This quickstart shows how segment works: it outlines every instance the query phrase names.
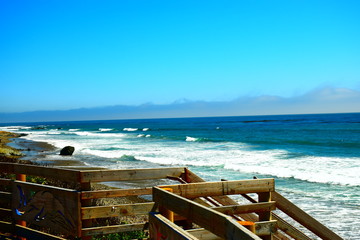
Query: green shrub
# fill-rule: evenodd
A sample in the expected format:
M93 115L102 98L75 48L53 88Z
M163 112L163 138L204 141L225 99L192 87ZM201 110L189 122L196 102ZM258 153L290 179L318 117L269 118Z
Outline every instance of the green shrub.
M97 236L92 238L92 240L128 240L139 239L148 238L147 234L145 232L141 231L130 231L132 232L117 233L105 235Z

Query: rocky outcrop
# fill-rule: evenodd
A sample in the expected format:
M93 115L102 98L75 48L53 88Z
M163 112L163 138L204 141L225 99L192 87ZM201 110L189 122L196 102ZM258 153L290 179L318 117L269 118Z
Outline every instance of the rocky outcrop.
M64 147L60 152L60 155L67 156L71 156L75 150L76 149L72 146L68 146Z

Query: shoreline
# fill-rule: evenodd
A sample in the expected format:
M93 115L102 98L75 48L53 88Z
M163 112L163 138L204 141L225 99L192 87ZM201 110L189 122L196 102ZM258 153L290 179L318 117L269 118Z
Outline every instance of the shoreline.
M30 140L21 137L26 136L26 135L5 131L0 131L0 161L5 162L10 162L26 164L36 164L46 166L65 168L78 169L80 168L84 170L91 169L91 170L100 168L88 167L82 162L78 160L70 159L65 159L69 156L62 156L59 154L61 149L59 149L50 143ZM55 159L47 159L46 157L50 155L56 155L59 157Z

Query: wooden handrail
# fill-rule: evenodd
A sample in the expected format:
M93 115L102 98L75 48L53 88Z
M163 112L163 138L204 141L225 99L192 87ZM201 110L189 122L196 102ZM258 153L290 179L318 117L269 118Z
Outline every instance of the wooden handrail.
M48 167L25 164L9 163L5 162L1 162L0 164L0 168L2 172L18 174L23 174L27 175L38 176L48 178L55 178L62 181L67 182L78 182L80 178L79 177L79 171L75 170Z
M153 199L155 203L164 206L168 209L180 215L185 217L193 222L217 235L222 238L227 239L261 240L262 239L252 233L244 227L239 224L234 220L232 218L221 213L203 206L195 202L162 189L158 187L153 187Z
M305 212L280 194L276 192L275 191L272 195L272 200L276 201L276 206L281 210L315 234L324 240L343 240L341 237L336 234L312 217Z
M111 170L88 170L80 171L80 183L89 182L95 182L116 181L128 181L143 180L164 179L169 176L173 177L177 177L181 176L184 172L184 167L179 167L175 168L160 168L138 169Z
M173 192L183 197L188 198L192 198L212 196L216 196L233 195L245 193L255 193L270 192L275 190L274 183L274 179L258 179L254 180L242 180L234 181L212 182L204 182L184 184L171 185L161 186L163 188L169 188L173 189Z
M129 189L117 189L105 190L89 191L85 191L81 192L81 199L84 200L88 199L107 198L111 198L129 196L149 195L153 194L152 193L152 187L150 188L149 186L149 188Z
M81 210L82 220L100 218L117 217L135 215L146 215L150 212L154 205L153 201L148 203L126 204L116 205L104 206L86 207L82 207Z

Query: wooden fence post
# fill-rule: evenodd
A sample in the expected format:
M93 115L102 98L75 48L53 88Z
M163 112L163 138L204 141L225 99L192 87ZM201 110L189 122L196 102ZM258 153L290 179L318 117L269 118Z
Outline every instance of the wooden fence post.
M161 214L162 215L168 219L172 222L174 222L174 213L171 211L160 205L159 207L159 211ZM173 189L171 188L162 188L162 189L172 193L173 191Z
M271 192L265 192L261 193L258 193L258 202L270 202L271 200ZM271 211L266 211L268 212L264 212L258 213L259 217L259 221L270 221L271 219ZM268 236L262 236L261 238L264 240L272 240L272 234Z
M16 174L16 180L26 182L26 175L24 174ZM26 227L26 221L20 220L19 219L16 223L21 226ZM19 238L22 240L26 240L26 238L22 237Z
M81 183L81 191L91 191L91 183L89 182L85 182ZM82 220L82 225L81 229L82 228L86 227L84 228L92 227L92 220L90 219L86 220ZM92 202L92 200L91 199L87 199L85 200L81 200L81 207L86 207L91 206ZM90 236L81 236L81 239L84 240L91 240L92 237Z

